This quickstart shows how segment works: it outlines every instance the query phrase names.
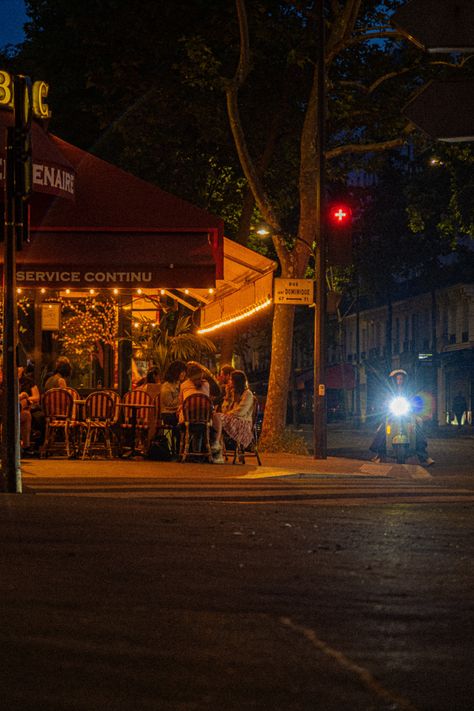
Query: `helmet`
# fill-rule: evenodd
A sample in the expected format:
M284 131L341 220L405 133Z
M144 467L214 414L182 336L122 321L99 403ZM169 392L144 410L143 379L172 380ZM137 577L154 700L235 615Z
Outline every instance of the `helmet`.
M408 377L408 373L405 370L401 369L396 369L391 372L390 372L389 376L390 378L395 377L398 375L402 375L406 377Z

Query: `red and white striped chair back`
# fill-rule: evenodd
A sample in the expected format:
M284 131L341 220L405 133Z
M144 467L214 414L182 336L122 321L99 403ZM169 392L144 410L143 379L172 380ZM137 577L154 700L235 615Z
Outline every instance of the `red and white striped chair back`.
M183 415L184 421L193 424L206 424L210 422L212 413L212 403L209 397L203 394L196 393L189 396L183 401Z
M114 402L114 414L110 424L115 425L119 421L121 412L120 413L121 407L121 402L120 395L116 391L106 388L101 391L106 393L111 396Z
M44 393L42 397L42 406L45 417L51 420L71 420L73 415L74 401L72 394L67 389L61 388L52 388Z
M142 427L148 427L153 416L153 407L138 407L136 408L128 407L128 405L142 405L151 406L153 405L153 401L151 397L146 391L140 390L125 392L122 400L122 407L123 425L127 426L131 426L134 408L136 412L136 425Z
M111 395L107 392L101 390L90 393L86 399L85 404L85 415L87 420L107 422L110 423L114 417L115 411L115 402Z

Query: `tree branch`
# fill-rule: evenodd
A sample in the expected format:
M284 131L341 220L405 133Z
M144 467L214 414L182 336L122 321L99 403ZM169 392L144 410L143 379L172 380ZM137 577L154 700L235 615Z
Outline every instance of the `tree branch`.
M244 0L236 0L236 6L238 14L240 39L240 52L239 63L233 79L224 82L227 110L230 126L240 163L249 187L253 194L257 205L264 219L271 228L274 234L274 243L279 257L283 260L287 258L287 250L283 239L279 240L278 236L283 234L276 212L269 197L265 192L259 176L258 170L250 155L242 126L238 104L238 90L248 75L250 66L249 61L250 57L248 35L248 25L245 4Z
M347 144L328 149L325 154L327 159L331 159L352 153L379 152L403 145L406 141L406 136L413 132L416 128L414 124L408 123L403 130L402 134L399 138L389 140L364 144Z

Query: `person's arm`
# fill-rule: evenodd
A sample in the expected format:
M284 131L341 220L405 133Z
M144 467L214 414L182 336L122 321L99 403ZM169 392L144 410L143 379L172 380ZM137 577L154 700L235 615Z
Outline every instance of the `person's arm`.
M19 393L19 397L20 407L22 410L28 408L30 404L28 394L24 391L23 391Z
M40 394L39 389L37 385L32 385L31 388L31 393L29 397L30 404L34 405L38 405L40 402Z

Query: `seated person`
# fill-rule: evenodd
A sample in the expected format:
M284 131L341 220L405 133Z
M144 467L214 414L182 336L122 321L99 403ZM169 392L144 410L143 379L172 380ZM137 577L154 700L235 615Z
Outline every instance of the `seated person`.
M253 432L252 428L253 422L254 394L250 391L245 373L239 370L234 370L231 374L231 386L232 402L228 410L221 414L222 426L223 431L236 442L236 444L244 449L249 446L253 439ZM243 461L243 456L239 454L239 461Z
M182 382L179 397L179 409L178 414L180 423L184 423L183 412L183 404L187 397L194 394L203 394L210 398L210 387L209 382L205 378L203 369L197 363L193 363L187 366L187 378ZM222 426L221 419L218 413L212 412L212 426L214 433L214 444L210 447L214 451L221 451L220 441L222 433Z
M26 426L25 420L29 420L29 427L30 431L26 438L28 445L24 445L25 449L29 449L31 444L30 439L32 430L39 445L43 444L45 432L45 417L40 405L40 394L39 389L34 382L33 376L34 366L30 363L25 367L18 367L19 385L19 396L21 408L20 417L23 417ZM25 415L27 410L30 415Z
M222 365L218 378L221 390L221 396L219 400L216 404L219 412L226 412L230 408L232 399L231 379L231 375L234 370L233 366L229 365Z
M176 457L179 453L179 442L180 436L178 424L178 414L180 386L186 376L186 364L182 361L176 360L171 363L166 371L160 391L160 414L163 424L172 427L173 453Z
M44 391L46 391L55 388L67 388L68 384L66 379L72 374L72 368L69 360L66 356L61 356L56 361L54 373L49 377L47 379L44 385Z

